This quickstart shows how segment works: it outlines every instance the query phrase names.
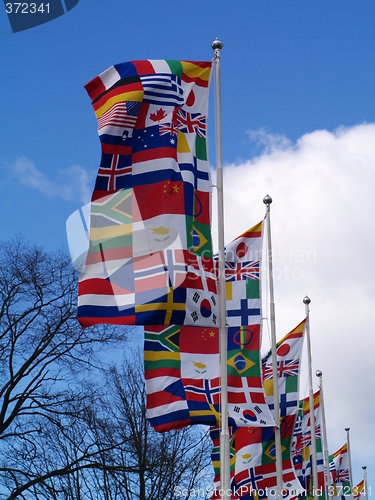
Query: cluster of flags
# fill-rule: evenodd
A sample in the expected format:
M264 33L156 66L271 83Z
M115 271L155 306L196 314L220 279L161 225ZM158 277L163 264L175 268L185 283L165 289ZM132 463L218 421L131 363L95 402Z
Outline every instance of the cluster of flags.
M82 327L103 323L144 326L144 360L148 421L160 433L198 424L209 425L213 444L212 462L215 473L213 498L219 498L220 476L221 383L218 317L218 258L212 251L211 228L211 183L207 149L207 115L211 62L167 61L134 61L113 66L86 85L97 119L102 155L91 203L90 238L88 254L79 280L78 319ZM228 415L230 442L230 479L233 499L273 499L277 497L275 425L275 404L279 405L283 488L283 499L290 500L299 497L312 498L317 488L322 498L349 496L364 500L365 485L361 483L352 492L346 444L330 457L329 471L324 469L321 416L320 393L314 393L314 408L311 412L309 398L299 400L299 377L306 319L302 321L276 345L278 401L274 399L274 376L271 351L261 359L262 325L261 282L263 224L261 220L226 246L224 275L226 300ZM313 482L311 414L314 418L317 459L318 485ZM331 477L332 492L326 490L326 475Z
M292 457L295 470L298 478L308 497L312 497L314 491L312 462L313 458L312 449L312 437L309 396L299 401L299 410L293 436ZM322 443L322 433L320 396L320 390L313 395L314 399L314 412L315 432L318 481L317 491L319 491L319 498L326 499L325 488L324 463Z
M144 351L148 419L157 431L166 431L183 427L192 424L220 425L221 403L221 389L219 351L219 328L208 328L171 325L167 327L145 326L145 336ZM260 353L261 335L260 265L262 241L262 221L229 244L226 249L226 256L231 259L225 263L225 279L228 321L227 357L228 407L230 425L245 426L249 425L274 426L274 420L263 390Z
M78 319L83 327L99 323L108 323L130 325L194 325L213 327L217 325L217 293L210 226L212 189L207 151L206 130L211 62L166 61L152 60L129 62L113 66L85 85L97 118L102 154L91 202L90 241L86 261L79 279Z

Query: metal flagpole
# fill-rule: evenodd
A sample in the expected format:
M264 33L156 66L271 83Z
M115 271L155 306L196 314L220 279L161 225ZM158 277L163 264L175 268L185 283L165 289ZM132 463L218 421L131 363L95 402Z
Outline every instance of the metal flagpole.
M329 500L332 496L331 485L331 479L329 469L329 457L327 439L326 421L325 416L324 397L323 392L322 371L316 370L316 375L319 379L320 398L320 402L322 413L322 422L323 434L324 450L325 466L327 473L326 472L327 480L327 491Z
M310 422L311 430L312 459L313 483L313 494L315 500L318 500L318 482L317 463L316 440L315 426L314 407L314 399L312 377L311 347L310 336L309 311L309 305L311 301L309 297L305 296L302 302L305 304L306 328L308 367L309 389Z
M277 482L278 500L282 500L283 496L282 493L283 487L282 464L281 439L280 426L280 416L278 382L276 343L275 312L273 280L273 266L272 257L271 234L270 211L270 206L272 202L272 198L267 194L262 201L267 207L266 213L267 225L268 260L269 268L270 302L270 315L271 329L272 351L273 381L274 408L275 420L275 444L276 460Z
M353 487L352 473L351 454L350 449L350 445L349 434L350 428L345 428L345 430L347 434L347 448L349 464L349 472L350 484L351 492Z
M365 466L362 467L362 468L364 472L364 483L365 495L365 499L368 500L367 482L367 470L366 472L367 467Z
M230 500L231 496L230 491L230 459L229 440L228 417L227 373L227 340L226 317L225 274L224 276L224 216L222 154L221 149L221 104L220 81L220 52L223 47L223 43L217 39L212 43L212 47L215 52L216 82L216 122L217 144L216 160L217 162L217 185L218 207L218 233L219 257L218 261L219 267L219 328L220 350L221 378L222 428L220 438L220 495L223 500Z

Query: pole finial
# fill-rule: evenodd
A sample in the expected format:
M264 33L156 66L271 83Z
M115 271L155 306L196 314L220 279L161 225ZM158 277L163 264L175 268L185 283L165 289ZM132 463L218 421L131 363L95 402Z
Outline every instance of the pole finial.
M345 428L346 433L347 432L351 431L350 430L349 426L348 428Z
M362 466L362 469L365 470L367 469L367 466Z
M216 39L212 44L212 49L215 50L222 50L223 46L223 44L217 37Z
M316 370L316 376L320 378L321 376L322 378L322 371L320 370Z
M311 299L306 295L303 300L303 302L306 306L306 304L310 304L311 303Z
M271 197L267 194L263 199L263 202L268 208L272 202L273 201Z

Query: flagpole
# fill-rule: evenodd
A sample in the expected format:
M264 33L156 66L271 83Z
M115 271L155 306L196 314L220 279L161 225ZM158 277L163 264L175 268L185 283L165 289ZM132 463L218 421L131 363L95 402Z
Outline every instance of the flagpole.
M220 440L220 495L223 500L230 500L231 496L230 491L230 459L229 440L228 417L227 364L227 342L226 319L226 305L225 286L224 263L225 259L224 252L224 214L223 191L222 147L221 142L221 100L220 77L220 52L223 47L223 43L217 39L212 43L212 47L215 52L214 58L216 71L216 129L217 137L216 142L217 186L218 208L218 248L219 257L218 261L219 267L219 328L220 350L221 376L221 391L222 425Z
M366 472L367 466L363 466L362 468L364 472L364 481L365 495L365 499L368 500L367 483L367 470Z
M349 463L349 470L350 486L352 492L353 486L352 473L351 454L350 449L350 445L349 434L350 428L345 428L345 430L347 434L347 448Z
M316 445L315 418L314 413L314 399L312 377L311 345L310 338L309 308L309 306L311 299L306 295L303 300L303 302L305 305L306 325L306 329L308 366L309 390L310 421L311 431L312 460L313 482L313 486L314 500L318 500L318 495L317 493L318 487L317 458Z
M316 375L319 379L320 401L321 408L322 412L322 420L323 434L324 450L325 466L327 473L327 487L328 499L332 498L331 483L331 479L329 469L329 457L327 437L324 400L323 388L322 375L322 371L316 370Z
M277 483L278 500L282 500L283 496L282 493L283 487L282 464L281 439L280 426L280 416L278 382L276 343L275 310L273 280L273 268L272 255L271 234L270 211L270 206L272 202L272 198L267 194L262 201L266 205L267 233L269 275L270 297L270 314L272 350L273 384L274 405L275 425L275 443L276 461Z

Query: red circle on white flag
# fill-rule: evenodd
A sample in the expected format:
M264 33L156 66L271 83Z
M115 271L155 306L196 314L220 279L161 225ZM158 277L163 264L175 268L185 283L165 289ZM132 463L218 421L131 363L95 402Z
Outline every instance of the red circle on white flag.
M286 343L279 346L279 348L277 350L277 355L281 357L284 357L289 353L290 349L290 345Z
M237 258L241 259L245 257L248 251L248 247L245 242L241 242L237 245L236 250L236 254Z

